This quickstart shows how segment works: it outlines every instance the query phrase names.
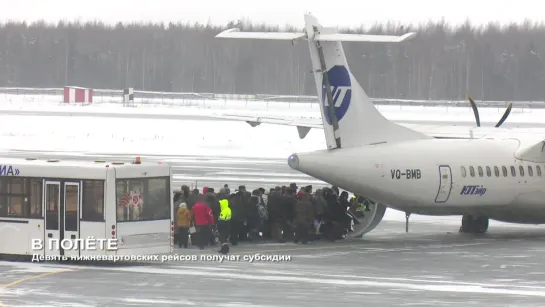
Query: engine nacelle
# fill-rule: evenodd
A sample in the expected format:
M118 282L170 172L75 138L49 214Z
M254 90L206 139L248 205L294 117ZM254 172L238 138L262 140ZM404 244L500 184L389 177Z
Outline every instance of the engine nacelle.
M354 221L353 228L354 231L348 233L348 236L354 238L361 238L365 234L371 231L380 223L383 218L387 208L388 207L384 205L379 203L374 203L368 200L369 206L370 211L365 211L364 216L360 218L356 216L356 220Z

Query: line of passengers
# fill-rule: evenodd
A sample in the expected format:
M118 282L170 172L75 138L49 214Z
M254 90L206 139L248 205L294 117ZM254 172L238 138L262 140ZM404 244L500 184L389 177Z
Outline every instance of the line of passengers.
M288 186L276 187L267 191L262 188L247 192L245 186L241 186L232 194L227 184L216 193L213 188L204 187L202 193L197 189L191 191L187 185L182 186L182 191L174 194L174 209L176 228L175 241L178 246L187 248L190 234L192 244L202 249L207 245L216 245L216 235L222 247L221 252L225 252L225 245L229 242L233 245L237 245L239 241L253 241L272 240L278 242L284 242L291 240L305 244L309 241L323 237L333 241L345 237L348 232L353 231L352 223L369 211L368 205L363 198L354 196L350 200L347 191L340 193L337 187L318 189L313 193L311 185L299 188L293 183Z

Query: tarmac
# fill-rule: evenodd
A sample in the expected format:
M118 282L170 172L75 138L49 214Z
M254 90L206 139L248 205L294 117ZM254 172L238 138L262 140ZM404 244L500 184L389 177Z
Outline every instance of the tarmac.
M491 226L488 233L483 235L458 234L458 225L449 224L414 222L410 224L409 233L405 233L405 222L383 221L377 228L363 238L334 242L316 241L306 245L287 243L245 243L231 248L231 255L242 255L238 261L178 261L134 263L85 264L12 262L0 262L0 306L214 306L232 307L259 306L310 306L315 307L340 305L350 306L543 306L545 299L545 235L542 228L530 226L516 227ZM214 177L216 181L199 180L199 186L224 183L225 173L234 173L229 185L267 186L292 182L300 183L312 179L292 171L281 161L223 158L154 156L141 158L172 163L175 168L175 176ZM248 261L243 257L258 254L290 257L290 261ZM174 250L176 254L219 255L213 246L203 251L194 248ZM74 159L74 153L44 153L62 159ZM99 153L89 153L75 158L96 159L108 157ZM43 153L11 152L10 156L14 155L39 157ZM132 155L111 157L117 160L132 160Z
M306 245L287 243L247 243L231 248L232 255L276 255L291 256L291 261L274 262L270 261L234 261L156 262L102 265L80 265L45 263L0 262L0 274L3 285L0 286L0 306L235 306L333 306L337 304L350 306L542 306L545 299L545 269L542 264L545 254L545 234L532 228L496 228L488 234L478 236L459 234L454 226L412 223L410 233L405 233L404 223L384 221L378 228L363 239L333 242L316 241ZM195 254L218 255L215 248L209 247L204 252L194 248L174 250L179 254Z

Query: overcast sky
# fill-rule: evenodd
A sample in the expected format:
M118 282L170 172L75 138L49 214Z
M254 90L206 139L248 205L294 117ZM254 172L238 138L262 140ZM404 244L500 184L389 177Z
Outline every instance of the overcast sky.
M335 0L331 1L319 0L183 0L84 0L0 0L0 20L25 20L32 21L42 19L49 21L57 21L61 19L73 20L77 19L84 20L100 19L108 23L123 21L188 21L206 23L209 19L212 23L223 24L241 17L248 17L253 21L283 25L290 24L300 27L303 23L303 14L308 11L315 15L323 26L346 26L369 25L379 21L395 20L404 24L424 22L443 18L453 24L461 24L468 18L474 23L481 24L496 21L503 23L518 22L528 19L541 22L545 19L545 0L455 0L451 1L439 0Z

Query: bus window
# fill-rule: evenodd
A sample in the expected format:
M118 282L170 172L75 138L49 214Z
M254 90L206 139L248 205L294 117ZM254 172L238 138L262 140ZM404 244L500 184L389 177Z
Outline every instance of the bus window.
M43 217L42 212L42 192L43 194L42 180L38 179L30 179L30 217L37 218L41 218Z
M0 178L0 216L9 217L29 217L29 210L27 194L27 179L19 177Z
M117 221L159 220L164 219L169 219L171 214L170 209L170 194L169 177L162 177L158 178L119 179L116 183L117 203Z
M46 189L47 196L45 200L46 216L46 230L59 230L59 209L60 209L58 205L60 201L59 198L59 186L55 184L47 184Z
M64 216L65 222L65 230L70 231L78 231L78 216L79 194L79 185L65 185L65 218Z
M87 221L104 221L104 181L100 180L83 180L82 209L82 220Z

